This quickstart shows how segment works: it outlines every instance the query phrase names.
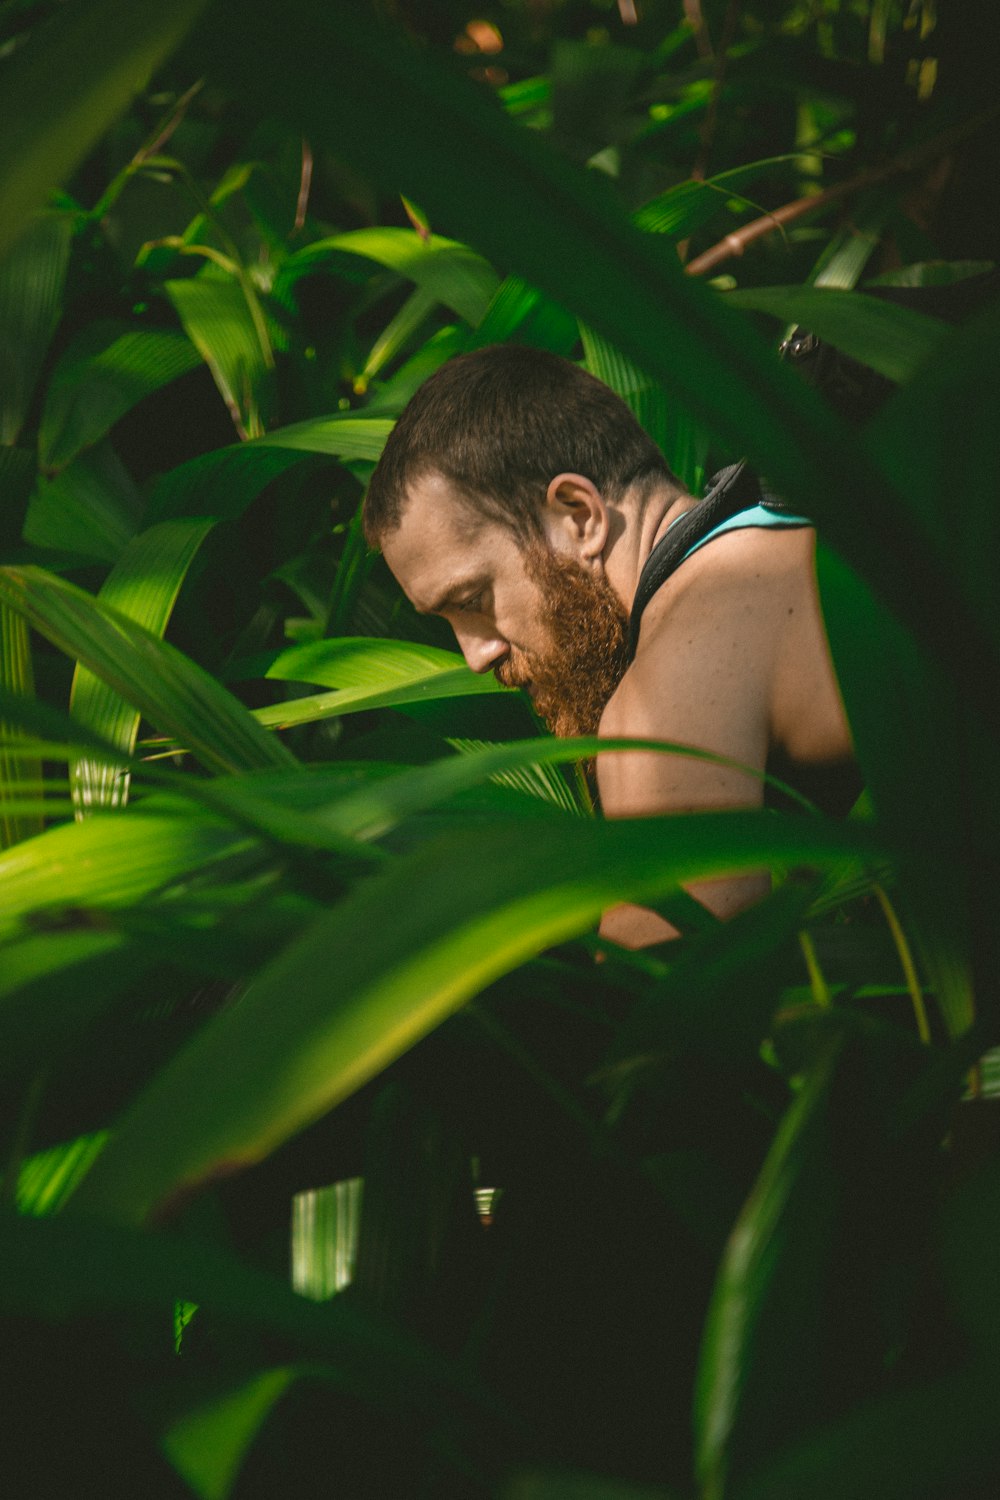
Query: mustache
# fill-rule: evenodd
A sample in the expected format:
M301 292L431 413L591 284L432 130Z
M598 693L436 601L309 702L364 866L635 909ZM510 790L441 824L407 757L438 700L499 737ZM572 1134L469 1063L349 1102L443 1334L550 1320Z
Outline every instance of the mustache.
M520 666L515 659L513 651L505 660L492 669L495 680L503 686L509 688L524 688L530 685L532 679L527 669L527 662Z

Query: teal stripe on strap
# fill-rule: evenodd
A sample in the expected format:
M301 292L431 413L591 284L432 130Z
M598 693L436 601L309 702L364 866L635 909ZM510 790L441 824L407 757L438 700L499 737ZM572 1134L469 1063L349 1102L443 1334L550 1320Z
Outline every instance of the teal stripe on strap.
M808 519L790 512L773 510L759 504L738 513L722 522L693 545L684 555L685 560L716 537L726 532L749 528L792 528L810 527L814 524Z

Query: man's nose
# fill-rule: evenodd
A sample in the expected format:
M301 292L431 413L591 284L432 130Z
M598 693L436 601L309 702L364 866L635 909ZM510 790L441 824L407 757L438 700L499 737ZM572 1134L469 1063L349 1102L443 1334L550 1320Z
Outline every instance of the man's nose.
M510 650L509 643L498 636L453 627L458 644L469 668L474 672L480 674L487 672L505 660Z

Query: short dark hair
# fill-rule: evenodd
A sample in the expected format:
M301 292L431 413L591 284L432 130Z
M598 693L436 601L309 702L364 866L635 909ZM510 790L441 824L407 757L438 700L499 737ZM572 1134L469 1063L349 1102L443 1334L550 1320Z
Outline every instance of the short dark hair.
M455 486L476 512L502 523L526 540L540 536L542 503L550 479L562 471L581 473L611 500L619 499L630 486L655 476L680 489L661 452L622 400L599 380L571 362L539 349L510 344L490 346L450 359L418 389L395 424L372 478L363 508L364 533L371 546L399 526L410 487L428 474L437 473Z

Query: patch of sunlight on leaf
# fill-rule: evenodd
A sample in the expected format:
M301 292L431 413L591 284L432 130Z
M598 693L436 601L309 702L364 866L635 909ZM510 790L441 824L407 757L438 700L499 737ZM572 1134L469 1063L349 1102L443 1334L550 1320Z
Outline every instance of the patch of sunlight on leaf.
M351 1178L320 1188L303 1191L293 1195L291 1229L291 1284L296 1293L317 1301L325 1300L349 1285L353 1276L362 1211L363 1183L362 1178Z
M107 1142L110 1132L103 1130L81 1136L31 1156L22 1163L15 1191L16 1206L19 1213L38 1217L55 1213L71 1195Z

